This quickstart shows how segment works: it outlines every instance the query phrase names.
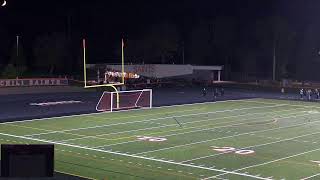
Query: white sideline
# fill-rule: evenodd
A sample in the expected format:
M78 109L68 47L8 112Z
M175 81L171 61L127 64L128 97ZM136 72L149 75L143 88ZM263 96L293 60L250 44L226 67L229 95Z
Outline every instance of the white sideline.
M296 139L303 137L304 137L312 135L319 134L320 132L315 132L317 133L311 133L302 135L289 138L283 139L277 141L269 142L267 143L254 145L240 148L238 149L241 150L249 148L254 148L268 145L288 141ZM219 153L211 155L200 157L184 161L181 161L181 163L185 163L197 160L204 159L210 157L220 156L219 155L230 153L228 152L221 152L223 153Z
M43 133L39 133L35 134L25 135L26 136L35 136L49 134L56 133L60 133L74 131L80 130L93 129L97 128L114 126L119 125L131 124L143 122L147 122L160 120L167 119L184 117L201 115L212 114L226 112L238 111L242 110L257 109L261 109L265 108L274 107L286 106L286 104L277 104L279 105L253 107L246 108L230 109L217 111L198 113L189 114L174 116L169 116L158 118L151 119L147 120L137 121L128 122L111 124L102 125L87 127L70 129L59 131L54 131ZM48 131L50 131L49 129Z
M159 149L138 153L134 154L137 155L149 153L161 151L175 148L180 147L189 146L191 145L204 143L217 140L224 139L232 137L236 137L238 136L250 134L264 132L286 128L293 127L301 125L311 124L315 123L319 123L320 121L312 121L314 122L303 123L290 126L286 126L282 127L269 129L265 130L252 131L252 132L243 133L235 135L222 137L221 138L205 140L187 144L178 145L165 148ZM304 117L308 115L303 115L300 117ZM296 116L290 116L293 117L298 117L298 115ZM284 117L287 118L291 118L289 117Z
M227 127L231 127L244 124L246 124L249 122L244 122L236 124L231 124L220 126L215 127L213 128L209 128L197 130L185 132L177 133L161 136L162 137L168 137L172 136L185 134L189 133L205 131L215 129L223 128ZM134 142L138 142L142 140L133 140L135 141L130 141L118 143L112 144L101 146L93 147L96 148L108 147L116 145L131 143ZM233 122L243 121L243 119L240 120L234 121ZM290 113L286 115L291 115L296 113ZM230 116L228 117L221 118L219 119L230 118ZM213 125L217 125L222 123L215 123L217 124L211 124ZM277 118L280 119L284 119L287 117L282 117L284 118ZM259 121L255 121L251 123L257 122L261 122ZM84 137L82 138L77 138L80 139L86 138ZM67 140L65 141L60 141L63 142L69 141ZM253 118L254 121L257 118ZM282 111L278 111L276 112L280 112ZM258 114L257 112L256 114ZM295 116L297 116L296 114ZM207 126L206 124L205 126ZM175 131L174 129L173 131Z
M48 119L46 120L55 119L59 119L83 116L87 116L99 114L109 113L112 113L111 112L95 112L93 113L89 113L74 115L70 115L54 117L39 118L28 120L17 121L7 122L1 122L0 125L2 124L21 123L26 122L30 122L42 120ZM185 104L171 105L155 107L152 107L152 109L158 109L174 107L187 106L197 105L206 104L212 104L228 102L235 102L239 101L248 102L252 102L249 100L254 99L262 99L260 98L248 98L248 99L230 100L221 101L211 102L193 103ZM142 109L130 109L128 110L124 110L116 111L112 112L113 113L118 113L130 111L141 111ZM147 110L146 109L143 109L143 110ZM151 109L147 109L148 110L150 110ZM150 115L152 115L151 113Z
M300 107L311 108L309 107L314 108L320 108L320 106L306 105L291 104L286 104L285 102L285 105L296 107ZM251 100L250 102L252 102L271 105L273 104L277 104L276 103L268 102L264 102ZM291 101L289 100L278 100L281 101ZM313 102L308 102L311 103ZM257 97L256 99L258 99ZM282 102L281 104L283 104Z
M320 176L320 173L316 174L315 174L311 176L300 179L302 180L307 180L317 176Z
M320 148L315 149L311 150L296 154L289 156L288 156L281 158L270 161L269 161L262 163L250 166L249 166L242 168L231 171L231 172L235 172L247 169L261 166L276 162L291 158L306 154L313 152L318 151L320 150ZM227 173L224 173L214 176L203 179L205 180L221 176L226 174L230 174L226 172Z
M289 110L285 110L268 112L250 113L238 115L221 117L202 120L196 121L187 122L183 123L184 125L187 124L191 124L196 123L209 121L222 119L238 117L251 115L260 114L271 114L279 112L291 111L293 110L291 109ZM150 128L143 128L145 129L140 129L125 131L123 131L115 133L108 133L96 135L89 136L76 138L69 139L61 141L58 142L65 142L82 139L92 138L96 138L102 136L112 135L117 134L130 132L152 129ZM170 126L179 126L176 124L170 124L172 125L160 126L155 127L153 128L158 128ZM201 126L197 126L193 127L193 126L186 128L189 129L193 129L202 127L208 125L203 125ZM224 122L220 123L211 124L209 125L214 125L225 124ZM243 121L243 119L239 120L237 120L231 122L236 122ZM204 130L206 129L201 129L203 130L189 131L191 132L195 132ZM303 109L301 108L295 108L294 110ZM214 129L216 128L207 128L207 130ZM166 137L169 135L164 135L166 136L162 136L162 137ZM177 131L175 130L170 130L173 131Z
M139 156L123 153L110 151L85 147L80 146L76 145L72 145L63 143L38 139L28 137L13 135L12 134L0 133L0 135L17 138L30 140L35 141L43 142L47 143L51 143L59 145L65 146L82 149L94 151L99 152L107 153L111 154L118 155L135 158L153 161L182 166L195 168L224 173L237 175L242 176L249 177L257 179L266 180L270 180L270 178L265 178L257 176L242 173L227 171L222 169L218 169L200 166L198 166L190 164L186 164L177 162L169 161L158 159L145 157Z

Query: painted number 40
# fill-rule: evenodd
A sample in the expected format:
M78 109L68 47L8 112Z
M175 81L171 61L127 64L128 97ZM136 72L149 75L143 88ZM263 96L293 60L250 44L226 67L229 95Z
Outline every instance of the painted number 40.
M222 147L212 146L213 150L218 152L227 153L234 153L240 155L247 155L255 153L256 152L252 150L238 149L237 149L233 147Z

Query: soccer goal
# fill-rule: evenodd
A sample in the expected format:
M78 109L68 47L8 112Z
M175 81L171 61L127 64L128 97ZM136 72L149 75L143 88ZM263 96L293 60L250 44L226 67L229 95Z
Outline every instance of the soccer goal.
M103 93L98 102L96 108L97 111L108 111L112 112L113 111L130 109L145 108L152 108L152 89L145 89L141 90L131 90L127 91L109 92L103 92Z

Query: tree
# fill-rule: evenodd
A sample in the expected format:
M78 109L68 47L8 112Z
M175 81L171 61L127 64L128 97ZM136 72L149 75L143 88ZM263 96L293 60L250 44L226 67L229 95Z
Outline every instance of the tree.
M37 68L41 68L43 72L49 72L51 76L52 74L57 73L66 72L72 63L70 59L68 59L69 55L67 54L69 53L67 37L64 34L60 33L52 33L54 34L49 34L41 36L36 39L34 47L35 65Z
M295 53L294 49L296 45L296 34L294 30L290 25L288 22L288 20L278 16L274 16L269 18L269 22L271 27L273 44L274 58L276 58L276 78L280 79L281 78L287 78L289 74L291 74L289 71L288 66L293 57L294 51Z
M206 22L202 22L195 25L194 26L188 36L188 40L187 47L188 51L187 52L188 60L189 58L191 62L196 62L199 64L211 64L209 63L213 61L212 52L212 48L210 39L212 31L210 31L210 26L211 25Z
M158 24L155 24L146 30L143 36L137 39L130 39L125 43L126 57L128 57L130 62L135 62L140 63L146 61L153 63L170 63L175 60L171 59L178 51L178 46L180 38L180 35L177 29L176 25L168 23L162 23ZM117 50L116 54L119 54L119 50Z
M26 60L26 56L25 58L22 42L21 44L21 41L19 45L15 44L12 49L10 59L9 64L6 69L8 71L6 72L13 70L14 67L14 70L16 72L11 74L15 74L15 76L23 76L27 69ZM12 65L13 67L11 67Z
M178 51L178 45L180 37L176 26L172 24L167 23L163 23L161 24L157 24L155 25L147 32L145 41L149 42L150 45L149 48L145 48L151 50L146 52L147 56L151 58L160 58L162 64L163 63L168 63L170 56L171 56Z
M244 54L240 56L244 57L245 68L246 67L245 71L255 71L256 74L261 74L265 78L271 78L272 76L273 59L275 58L276 62L276 79L280 79L286 77L291 74L292 66L289 69L289 64L293 59L295 55L296 39L296 34L294 30L290 25L286 19L278 16L269 16L265 17L259 18L253 23L249 24L245 27L246 31L243 33L242 37L246 37L240 41L247 42L247 45L243 45L244 43L240 46L238 44L238 53ZM250 54L250 56L244 55L248 53Z
M10 79L15 78L18 76L18 72L16 67L12 64L8 64L4 69L2 72L2 77Z

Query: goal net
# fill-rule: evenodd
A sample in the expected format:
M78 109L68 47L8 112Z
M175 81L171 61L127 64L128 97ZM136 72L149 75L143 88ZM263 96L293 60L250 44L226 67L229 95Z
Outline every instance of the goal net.
M97 111L113 111L129 109L144 108L152 108L152 89L144 89L142 90L132 90L126 91L110 92L103 92L102 96L101 96L97 105L96 108Z

